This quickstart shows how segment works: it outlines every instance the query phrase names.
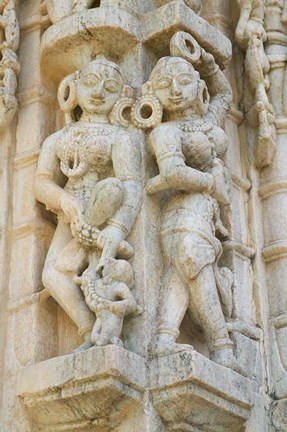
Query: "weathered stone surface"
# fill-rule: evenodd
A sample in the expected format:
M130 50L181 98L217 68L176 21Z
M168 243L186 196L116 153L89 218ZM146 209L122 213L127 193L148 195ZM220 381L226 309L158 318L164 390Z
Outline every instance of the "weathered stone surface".
M32 366L20 372L18 380L17 392L23 402L29 416L39 431L60 431L67 430L85 431L97 429L102 432L108 431L114 428L123 421L123 418L141 402L146 385L145 366L145 361L138 356L116 347L96 348L85 352L57 358Z
M0 216L0 432L68 432L72 431L127 432L286 432L287 364L287 236L286 168L287 102L287 0L25 0L1 0L0 5L0 185L1 193Z
M205 431L227 431L231 429L235 431L242 431L254 404L255 388L250 381L231 371L224 369L224 383L221 377L223 372L222 367L211 363L210 361L194 351L190 350L153 360L150 368L151 372L150 383L153 401L155 407L171 429L176 430L177 423L189 425L191 431L193 426Z

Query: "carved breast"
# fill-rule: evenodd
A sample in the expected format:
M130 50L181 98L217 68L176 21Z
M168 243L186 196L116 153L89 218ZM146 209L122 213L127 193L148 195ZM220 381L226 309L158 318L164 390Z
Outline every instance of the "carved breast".
M57 154L61 162L61 169L66 176L71 177L77 177L85 175L89 171L93 171L99 174L107 169L112 163L111 153L112 153L113 132L108 126L96 127L76 128L70 128L59 141Z
M197 169L201 169L206 166L210 159L212 154L212 144L207 136L202 132L186 132L183 134L182 145L182 150L185 157L186 163L187 165Z
M224 131L220 128L203 119L192 122L178 124L182 132L182 151L185 157L187 165L196 169L200 169L201 170L207 167L211 161L213 156L217 156L221 159L225 154L228 147L228 138Z

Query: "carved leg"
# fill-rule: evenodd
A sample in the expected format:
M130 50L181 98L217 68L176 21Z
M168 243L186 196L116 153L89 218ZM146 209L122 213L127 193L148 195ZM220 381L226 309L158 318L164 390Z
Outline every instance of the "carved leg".
M156 330L156 340L152 348L152 354L161 355L166 355L173 352L177 352L193 348L189 345L180 344L174 343L179 335L179 328L188 307L188 293L177 273L175 267L171 265L168 268L163 277L163 284L159 309L159 324Z
M227 367L231 368L244 375L244 371L239 366L233 354L233 344L229 337L226 324L217 290L213 269L212 265L206 265L200 272L195 279L190 280L189 275L184 274L188 282L190 298L190 306L191 312L196 314L208 344L210 352L210 358L217 363Z
M100 334L96 339L96 346L104 346L110 344L115 344L123 347L122 341L120 340L121 332L122 334L123 320L124 318L116 315L107 310L103 310L101 314L101 330Z
M72 274L60 272L61 271L56 270L56 262L62 250L72 238L69 226L63 222L59 221L45 264L42 279L45 287L75 323L78 326L79 334L83 335L86 340L88 340L95 321L95 316L89 309L79 288L72 279Z
M120 207L123 197L123 189L121 181L115 178L109 178L98 183L94 189L86 212L86 221L90 224L94 226L99 227L115 214L116 210Z
M98 317L97 318L92 331L91 340L94 346L96 343L97 339L99 336L101 331L102 323L101 319L102 318Z

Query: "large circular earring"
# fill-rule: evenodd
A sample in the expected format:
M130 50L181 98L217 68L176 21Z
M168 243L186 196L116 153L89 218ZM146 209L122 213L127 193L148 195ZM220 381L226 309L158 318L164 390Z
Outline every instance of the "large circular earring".
M67 123L73 122L72 114L73 110L77 107L78 102L77 97L77 74L72 74L63 79L59 86L58 93L58 99L59 105L61 109L65 114L65 116Z
M210 101L210 97L206 83L202 80L200 79L198 82L198 108L200 112L201 115L203 115L207 112L209 105Z
M136 103L132 108L131 116L132 120L136 127L143 129L153 128L160 124L162 120L163 114L163 108L160 102L154 94L151 86L151 82L148 82L143 85L142 94L143 92L143 96L138 99Z
M170 45L170 52L172 56L178 57L178 56L183 58L192 64L196 64L199 60L201 56L201 49L197 41L188 33L182 31L177 33L171 38Z
M123 89L122 94L119 100L115 104L109 116L110 124L120 126L127 128L129 127L131 116L131 112L134 102L133 96L134 92L133 88L127 85L125 85Z

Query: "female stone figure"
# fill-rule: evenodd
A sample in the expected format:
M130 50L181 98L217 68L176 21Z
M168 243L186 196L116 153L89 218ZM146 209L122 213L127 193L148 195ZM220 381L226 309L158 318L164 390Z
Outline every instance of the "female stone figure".
M59 103L66 116L68 125L47 139L44 143L40 156L35 181L36 197L58 216L58 225L47 257L43 274L43 284L75 323L86 341L80 349L90 348L91 344L91 332L96 318L86 304L80 288L74 279L85 271L89 274L101 271L108 259L117 257L130 258L132 248L124 241L134 224L141 202L140 154L137 143L132 141L132 134L120 124L128 126L121 115L122 110L130 100L126 96L130 95L131 88L125 85L121 70L116 64L99 57L81 70L65 78L59 87Z
M150 195L162 190L171 190L171 195L162 211L161 224L161 240L166 264L159 308L159 320L153 349L156 354L161 355L182 350L187 347L176 343L181 323L187 310L191 312L194 321L200 324L206 338L212 360L231 368L237 367L228 333L222 308L226 315L231 315L232 304L231 287L233 280L230 270L226 268L219 268L217 264L222 251L221 243L215 236L219 232L226 237L227 232L220 219L218 203L228 204L228 193L226 185L225 173L221 159L227 151L228 139L221 126L232 98L232 93L228 82L216 64L212 55L205 52L189 34L181 32L172 37L170 48L172 56L160 59L151 73L150 81L144 85L143 95L134 110L133 115L139 126L146 127L156 126L150 135L150 147L156 158L159 169L159 175L148 181L146 189ZM149 106L152 113L149 119L139 115ZM160 124L163 109L167 121ZM193 50L188 50L187 43Z

